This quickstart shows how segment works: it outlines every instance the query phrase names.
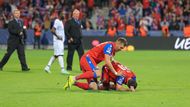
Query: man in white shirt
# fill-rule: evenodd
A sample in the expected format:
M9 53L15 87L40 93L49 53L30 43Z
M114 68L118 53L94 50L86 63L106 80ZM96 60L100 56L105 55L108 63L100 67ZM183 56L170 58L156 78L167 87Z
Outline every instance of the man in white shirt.
M47 66L46 65L45 70L47 73L51 73L50 68L55 59L58 58L58 61L61 67L61 73L65 74L69 74L69 72L67 72L64 68L64 62L63 58L64 52L64 47L65 35L63 22L64 18L62 11L59 11L58 14L59 15L57 19L55 19L53 26L51 32L52 30L53 36L53 42L54 54L50 59Z

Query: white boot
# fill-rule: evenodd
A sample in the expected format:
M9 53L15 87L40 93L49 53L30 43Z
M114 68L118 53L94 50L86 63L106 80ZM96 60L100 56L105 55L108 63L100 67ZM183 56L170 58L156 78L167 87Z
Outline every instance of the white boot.
M61 72L62 74L66 74L69 75L70 73L64 69L62 69Z
M51 67L47 66L44 68L45 72L46 72L50 74L51 73L50 68Z

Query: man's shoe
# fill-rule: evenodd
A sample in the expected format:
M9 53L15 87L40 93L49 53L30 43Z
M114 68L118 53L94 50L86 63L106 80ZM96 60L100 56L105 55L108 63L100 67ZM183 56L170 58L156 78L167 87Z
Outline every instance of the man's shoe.
M72 68L71 67L67 67L67 71L72 71Z
M71 87L75 82L75 76L69 76L68 80L69 82L68 86L69 84L69 88L71 88Z
M30 68L25 68L23 69L21 70L23 71L30 71Z
M75 76L69 76L66 83L63 88L65 89L63 90L67 90L69 88L70 90L71 86L75 83L74 77L75 79Z
M69 81L67 79L67 81L63 87L64 90L67 90L69 87Z

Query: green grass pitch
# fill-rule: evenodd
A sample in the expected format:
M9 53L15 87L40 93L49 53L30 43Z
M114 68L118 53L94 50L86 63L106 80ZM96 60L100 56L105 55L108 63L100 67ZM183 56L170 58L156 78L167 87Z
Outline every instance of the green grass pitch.
M190 51L144 51L124 52L120 52L116 55L115 59L126 65L130 68L136 73L137 77L138 84L137 91L134 93L125 92L105 91L85 91L73 86L71 90L65 91L62 88L64 83L66 82L67 76L60 74L60 68L57 60L53 65L51 70L53 74L48 74L44 72L44 68L53 52L52 50L27 50L26 55L28 64L32 70L29 72L20 72L20 66L16 52L12 56L9 61L4 68L4 71L0 72L0 107L189 107L190 103ZM79 65L78 57L75 53L72 75L80 74ZM2 58L5 52L4 50L0 50L0 59ZM66 57L67 51L65 51L65 59Z

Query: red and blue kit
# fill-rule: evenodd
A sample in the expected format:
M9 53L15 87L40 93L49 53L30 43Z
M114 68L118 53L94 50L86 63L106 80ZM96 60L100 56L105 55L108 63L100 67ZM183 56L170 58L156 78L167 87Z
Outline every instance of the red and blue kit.
M131 79L136 80L136 76L130 69L123 65L119 63L112 62L112 64L114 68L116 71L117 72L123 72L123 75L121 76L117 76L112 73L107 66L108 65L104 65L102 71L103 69L102 74L101 80L104 84L105 83L113 82L120 85L125 84L127 84L128 80Z
M95 71L96 69L97 64L101 62L105 59L105 54L112 56L116 55L115 54L115 43L113 42L105 42L100 44L88 51L81 57L80 64L81 67L83 72L90 71Z

